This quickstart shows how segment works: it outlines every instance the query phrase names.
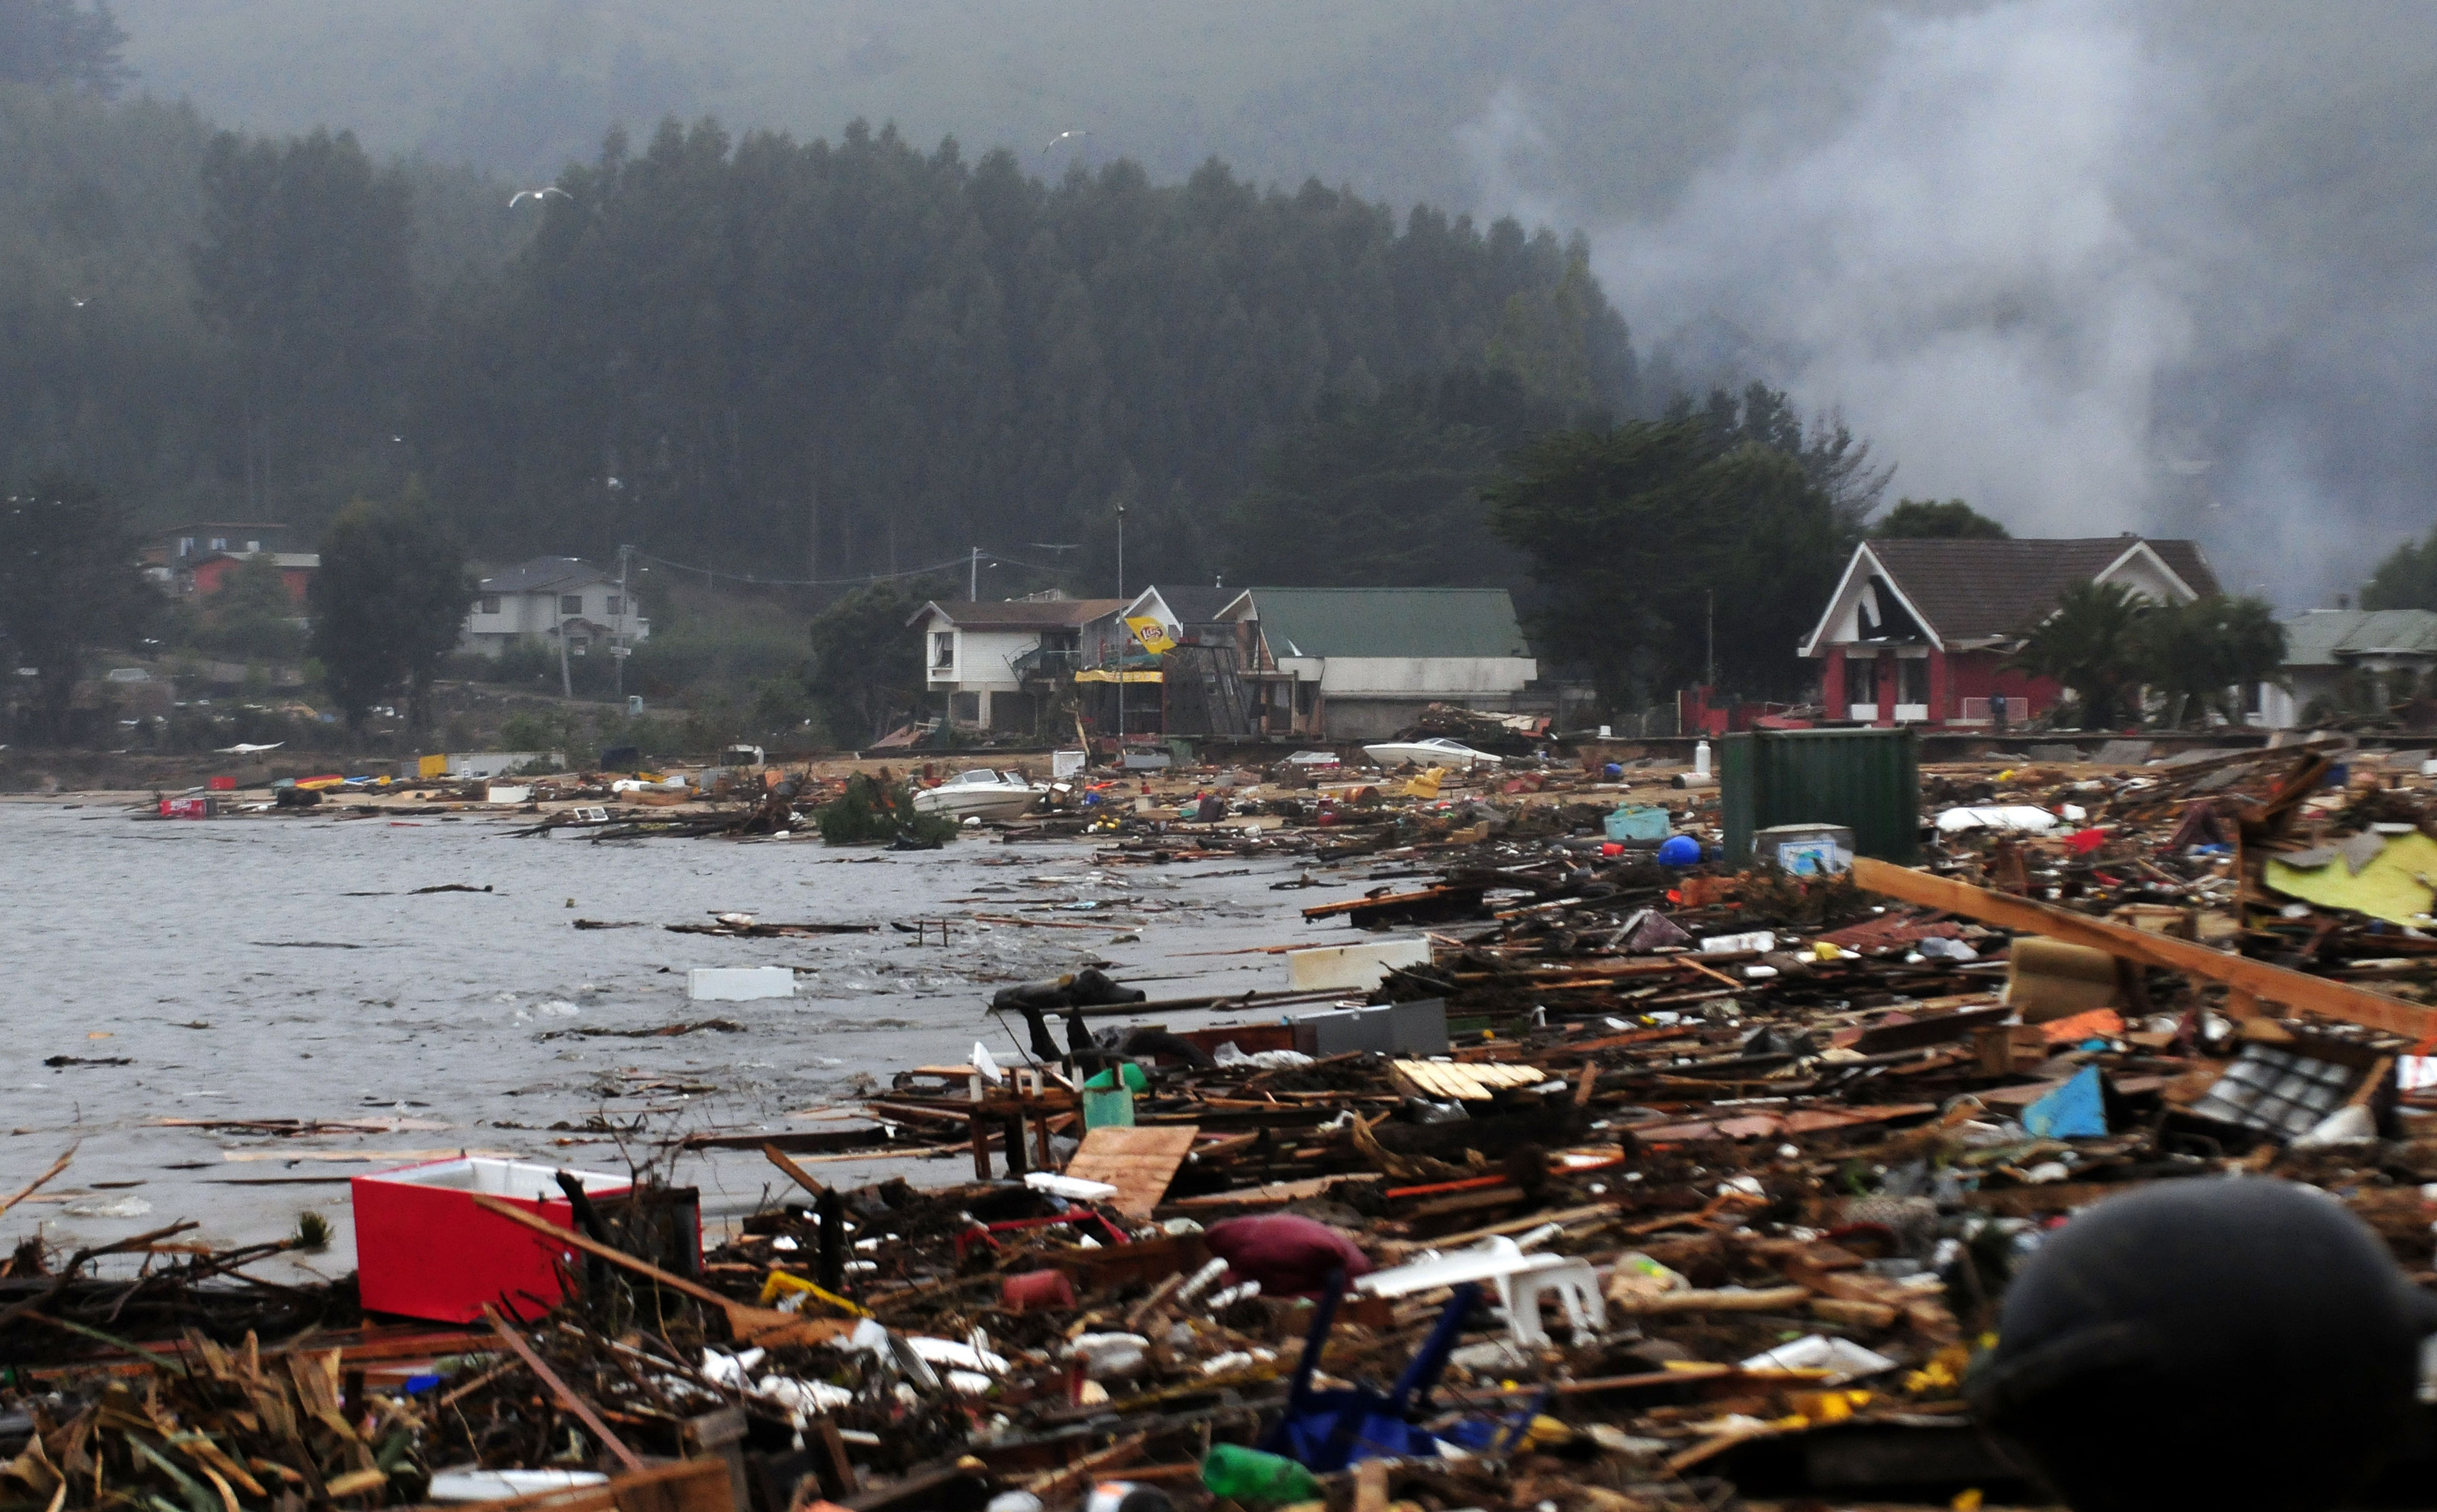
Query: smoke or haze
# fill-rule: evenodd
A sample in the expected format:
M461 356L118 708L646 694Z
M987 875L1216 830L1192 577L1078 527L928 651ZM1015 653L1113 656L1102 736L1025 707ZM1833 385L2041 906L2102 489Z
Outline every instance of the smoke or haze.
M2330 12L2222 13L2231 36L2204 52L2184 11L2069 0L2027 0L1947 16L1892 17L1868 86L1833 130L1806 140L1756 122L1731 151L1699 168L1665 213L1610 222L1596 233L1597 270L1665 375L1692 388L1755 374L1787 386L1806 407L1838 411L1901 469L1890 495L1965 498L2025 534L2144 531L2200 538L2228 585L2300 608L2352 586L2396 539L2430 526L2428 388L2437 358L2431 318L2428 140L2380 87L2428 70L2431 34L2376 57L2363 28L2338 24L2345 48L2301 45ZM1548 200L1516 163L1535 151L1529 98L1499 96L1463 140L1488 185L1523 208ZM2317 66L2276 66L2269 57L2288 46Z
M1472 0L1083 1L1000 6L967 0L736 0L710 9L656 0L117 0L142 87L191 97L219 120L274 130L351 124L374 146L530 175L593 155L605 126L712 112L731 126L833 135L850 117L897 121L912 141L1015 146L1039 172L1126 154L1172 178L1214 153L1255 177L1291 184L1309 175L1381 197L1590 229L1599 270L1658 376L1692 386L1759 375L1845 417L1900 468L1892 494L1966 497L2025 532L2145 530L2200 538L2232 588L2263 582L2290 609L2350 588L2394 542L2430 527L2437 448L2428 398L2437 382L2437 10L2421 0L1717 0L1698 6L1549 0L1519 8ZM1044 155L1041 145L1069 127L1093 134Z

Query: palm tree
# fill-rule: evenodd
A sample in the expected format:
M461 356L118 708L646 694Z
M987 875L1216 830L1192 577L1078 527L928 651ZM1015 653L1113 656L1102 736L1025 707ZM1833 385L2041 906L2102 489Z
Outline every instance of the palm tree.
M2033 630L2009 665L2060 682L2080 698L2086 726L2113 729L2139 682L2139 644L2134 628L2152 605L2146 597L2121 583L2082 582L2061 592L2056 611Z

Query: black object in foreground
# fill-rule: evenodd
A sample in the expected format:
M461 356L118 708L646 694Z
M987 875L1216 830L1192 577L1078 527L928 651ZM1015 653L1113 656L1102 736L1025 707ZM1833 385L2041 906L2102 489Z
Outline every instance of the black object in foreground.
M1998 1347L1975 1368L1968 1389L1976 1416L2018 1449L2077 1512L2149 1512L2167 1507L2206 1507L2218 1512L2301 1512L2338 1505L2395 1450L2415 1398L2422 1336L2437 1329L2437 1299L2409 1284L2377 1237L2334 1199L2314 1189L2259 1177L2161 1183L2100 1204L2067 1225L2031 1259L2006 1296Z

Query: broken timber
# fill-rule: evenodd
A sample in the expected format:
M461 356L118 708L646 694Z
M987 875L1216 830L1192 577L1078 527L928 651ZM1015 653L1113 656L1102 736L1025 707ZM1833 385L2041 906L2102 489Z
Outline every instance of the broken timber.
M2437 1010L2193 943L1867 858L1856 858L1850 874L1855 884L1866 891L2019 930L2101 949L2120 959L2178 971L2223 984L2234 990L2228 1010L2239 1015L2246 999L2423 1040L2437 1034Z

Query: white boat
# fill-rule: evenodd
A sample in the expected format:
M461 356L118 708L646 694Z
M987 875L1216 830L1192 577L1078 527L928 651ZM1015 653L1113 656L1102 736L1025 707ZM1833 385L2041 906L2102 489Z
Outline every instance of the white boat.
M915 792L912 803L918 812L940 814L958 820L976 818L1000 820L1015 818L1028 810L1048 790L1032 784L1021 773L975 769L960 773L936 787Z
M1418 740L1365 745L1363 751L1382 770L1393 770L1408 762L1426 768L1433 766L1463 771L1476 765L1494 766L1501 764L1502 758L1493 754L1478 751L1447 738L1428 738Z

